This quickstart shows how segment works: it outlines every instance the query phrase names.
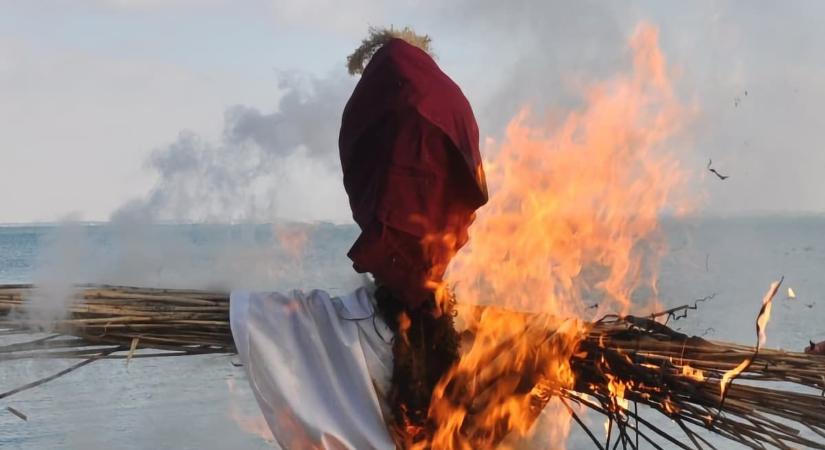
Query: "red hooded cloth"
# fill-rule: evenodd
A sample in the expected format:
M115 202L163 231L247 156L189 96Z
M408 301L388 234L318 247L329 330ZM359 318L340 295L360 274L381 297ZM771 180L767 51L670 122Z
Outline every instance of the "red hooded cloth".
M379 281L401 290L420 288L425 274L433 265L432 256L420 248L421 239L432 234L461 232L471 223L475 210L487 201L487 190L478 146L479 132L471 107L458 86L440 69L427 53L399 39L393 39L378 50L371 59L344 110L339 139L339 147L345 186L355 221L362 231L348 255L357 271L373 273ZM420 299L408 299L409 307L418 307Z

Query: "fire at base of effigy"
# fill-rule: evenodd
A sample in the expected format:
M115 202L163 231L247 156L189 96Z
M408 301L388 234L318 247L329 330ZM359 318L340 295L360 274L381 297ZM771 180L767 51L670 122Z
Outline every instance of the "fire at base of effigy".
M680 448L714 447L702 435L705 429L748 447L804 445L813 448L825 447L817 438L824 436L825 404L818 392L825 390L825 379L820 376L822 359L762 348L772 300L781 282L772 283L756 319L758 342L756 348L713 342L676 332L661 322L689 309L689 305L642 317L609 315L591 324L544 314L525 314L493 308L465 308L462 313L469 350L434 397L433 413L438 425L433 444L434 448L495 448L509 433L525 437L554 431L535 426L540 415L554 414L556 423L573 420L592 438L595 448L639 448L639 442L656 447L665 442ZM600 438L581 420L586 409L604 416L606 438ZM649 420L652 411L670 418L679 431L662 429ZM788 389L781 383L793 383L802 389ZM794 424L801 425L810 435L802 435ZM568 428L560 426L556 431L566 435ZM555 436L543 442L562 442ZM497 330L495 336L485 329L485 321L488 328ZM487 341L475 348L474 340ZM687 445L677 435L689 438ZM732 383L739 378L748 383Z

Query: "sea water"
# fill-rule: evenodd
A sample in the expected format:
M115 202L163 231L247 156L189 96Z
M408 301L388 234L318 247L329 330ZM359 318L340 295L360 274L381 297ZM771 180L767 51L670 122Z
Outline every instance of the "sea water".
M328 224L230 225L163 225L146 226L82 225L60 226L0 226L0 283L45 283L58 286L79 282L218 289L241 287L276 290L319 288L340 294L355 287L363 280L354 273L345 254L358 232L353 226ZM272 449L278 446L248 429L261 419L241 368L234 367L232 355L136 359L127 366L123 360L99 361L44 385L0 401L0 447L4 449ZM825 340L825 217L784 217L664 220L664 229L670 250L661 265L658 288L663 307L677 306L712 296L684 319L669 324L677 330L714 339L751 344L756 340L754 323L762 298L771 282L785 276L767 331L769 347L801 350L809 340ZM19 361L0 361L0 392L57 372L77 361L42 359ZM574 426L567 448L591 448L590 440ZM26 414L26 422L5 410L8 405ZM593 430L601 431L600 417L589 418ZM788 298L787 287L794 288L796 299ZM718 441L720 448L731 448L731 444Z

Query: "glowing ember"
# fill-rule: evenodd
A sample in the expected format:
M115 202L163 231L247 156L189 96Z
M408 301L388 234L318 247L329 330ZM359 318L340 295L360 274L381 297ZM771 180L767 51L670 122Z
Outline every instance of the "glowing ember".
M700 382L704 381L705 377L703 371L698 369L695 369L686 364L682 366L682 375L688 378L690 378Z
M789 287L787 291L787 295L788 299L795 299L796 297L796 295L793 289Z
M663 407L667 413L671 415L676 414L678 414L680 411L679 407L672 403L669 399L665 399L663 402Z
M488 140L486 154L493 158L486 163L490 199L471 230L471 242L454 260L446 280L454 286L461 305L484 304L540 314L527 315L488 308L480 313L470 308L459 309L459 324L474 335L459 364L442 380L433 396L430 415L438 426L431 446L442 449L491 447L510 431L522 436L538 431L557 447L569 431L570 415L554 394L572 387L575 380L569 362L588 329L585 321L609 311L629 313L632 299L638 292L655 302L657 266L665 248L658 234L658 217L663 211L681 212L689 208L679 198L686 179L668 142L686 116L671 87L655 28L641 24L629 44L633 52L633 72L585 89L586 105L563 120L538 127L526 108L508 125L506 137L499 143ZM612 378L608 387L617 407L626 408L625 389L632 387ZM598 302L598 311L587 307Z

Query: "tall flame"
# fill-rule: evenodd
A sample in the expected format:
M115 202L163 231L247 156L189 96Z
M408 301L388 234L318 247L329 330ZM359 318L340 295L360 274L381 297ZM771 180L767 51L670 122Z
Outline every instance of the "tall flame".
M569 414L554 394L573 386L574 375L568 362L587 329L584 320L607 311L628 313L637 294L646 293L648 299L656 300L656 267L665 247L657 235L659 215L665 211L680 213L687 204L675 201L687 178L668 143L686 115L671 86L655 28L642 23L629 41L634 60L630 73L590 87L583 93L587 104L560 122L534 126L536 120L526 108L509 124L502 142L487 141L486 153L494 157L485 163L491 195L472 229L470 243L454 260L447 275L461 304L489 304L541 314L516 314L488 307L483 313L460 310L460 319L474 337L458 365L441 382L434 395L430 413L438 425L432 445L436 448L474 448L495 446L509 431L521 436L539 431L558 448L569 430ZM615 383L616 401L623 405L622 385ZM597 312L588 306L598 302Z
M660 248L654 248L653 259L642 257L658 227L657 216L665 210L682 211L685 207L667 201L684 183L686 177L673 153L664 146L677 129L684 114L667 78L664 58L657 45L657 30L649 25L640 25L630 43L633 53L633 73L591 87L585 91L587 105L558 124L531 127L532 116L526 108L507 127L506 138L499 144L489 140L487 153L495 156L486 163L491 196L472 229L470 245L453 261L450 278L462 302L472 301L581 317L587 304L602 301L600 310L629 311L633 290L647 286L655 292L655 270Z

